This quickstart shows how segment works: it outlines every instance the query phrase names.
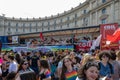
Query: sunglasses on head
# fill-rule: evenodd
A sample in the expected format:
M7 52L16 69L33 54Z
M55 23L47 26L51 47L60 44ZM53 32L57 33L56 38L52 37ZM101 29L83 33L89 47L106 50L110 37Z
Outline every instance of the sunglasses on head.
M88 62L84 65L86 69L92 66L96 66L99 70L99 66L98 63L94 61L95 62Z
M24 65L27 65L29 63L24 63Z
M108 57L104 55L101 57L105 58Z

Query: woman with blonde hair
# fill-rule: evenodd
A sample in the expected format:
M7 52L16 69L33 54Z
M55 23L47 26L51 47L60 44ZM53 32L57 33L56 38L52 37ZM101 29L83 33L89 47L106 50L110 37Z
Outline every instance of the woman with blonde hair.
M116 59L120 64L120 50L116 52L117 59Z
M84 65L92 56L90 54L86 53L86 55L85 53L82 59L81 64L82 65Z

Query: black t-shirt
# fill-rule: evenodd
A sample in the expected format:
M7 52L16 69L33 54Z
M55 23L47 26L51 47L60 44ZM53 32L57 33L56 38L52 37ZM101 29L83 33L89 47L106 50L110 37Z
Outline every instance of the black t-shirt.
M2 69L2 77L6 77L8 73L8 69L4 71Z
M39 59L39 57L35 56L31 57L32 64L31 65L31 66L36 67L38 66L38 63L37 63Z

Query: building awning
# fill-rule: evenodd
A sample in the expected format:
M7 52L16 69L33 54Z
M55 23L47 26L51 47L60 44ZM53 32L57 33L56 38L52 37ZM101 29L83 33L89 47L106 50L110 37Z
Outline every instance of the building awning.
M100 27L98 26L92 26L91 27L87 27L75 28L65 29L59 30L55 30L47 31L41 32L44 34L42 35L46 37L49 36L62 36L76 34L84 34L95 33L100 31ZM18 34L19 38L34 38L32 37L36 38L34 37L39 37L40 35L39 36L40 32L35 32L37 33L30 33L22 34Z

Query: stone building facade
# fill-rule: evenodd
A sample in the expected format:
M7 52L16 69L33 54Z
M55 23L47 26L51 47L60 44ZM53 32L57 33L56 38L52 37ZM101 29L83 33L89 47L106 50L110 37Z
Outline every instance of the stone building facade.
M4 36L22 34L32 33L41 32L57 30L61 30L66 29L76 28L92 26L97 26L101 24L112 23L116 23L120 24L120 0L86 0L84 3L80 4L77 6L73 8L70 9L72 10L64 11L63 13L59 13L56 15L52 15L47 17L41 18L15 18L5 17L5 15L1 15L0 18L0 36Z

